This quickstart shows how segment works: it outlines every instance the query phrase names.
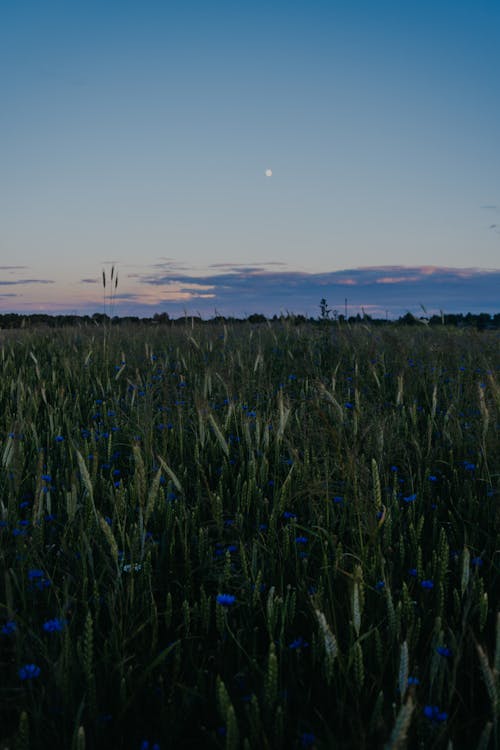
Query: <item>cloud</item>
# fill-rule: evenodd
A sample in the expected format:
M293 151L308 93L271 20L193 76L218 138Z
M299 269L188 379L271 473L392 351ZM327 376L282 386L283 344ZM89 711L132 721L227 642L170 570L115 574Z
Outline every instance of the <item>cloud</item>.
M257 312L270 315L288 311L317 317L321 297L327 298L330 308L343 313L347 296L348 314L354 314L363 308L371 314L385 316L387 310L396 317L410 310L420 315L422 304L432 313L443 309L447 312L496 312L499 308L500 270L472 268L383 266L364 267L323 273L311 273L264 268L257 265L217 264L214 270L221 271L198 276L187 274L167 275L155 272L138 277L143 287L155 288L156 305L160 305L159 312L166 311L173 315L181 312L188 299L200 313L209 317L214 311L214 306L220 314L242 316Z
M22 279L24 280L6 281L0 280L0 285L17 285L38 284L51 284L56 283L52 280L40 279Z
M364 311L373 316L397 318L409 311L419 316L424 305L430 316L442 310L448 313L485 312L494 313L500 311L500 269L460 268L432 266L410 267L397 265L361 267L321 273L310 273L287 269L287 265L225 263L210 267L202 274L180 271L175 273L158 265L149 268L149 272L125 279L123 285L113 297L113 315L149 317L166 311L171 317L180 317L186 313L210 318L217 314L243 318L255 312L271 316L289 312L318 318L320 300L325 297L330 308L343 314L347 303L348 316ZM96 293L95 279L82 279L78 298L65 299L51 290L51 301L22 299L23 312L38 312L42 303L45 312L70 313L91 314L102 311L102 302ZM49 283L45 280L26 280L21 282L0 282L4 284ZM21 301L11 304L21 311ZM83 291L88 283L88 295Z
M94 278L84 278L80 280L80 283L85 284L94 284L98 283L98 279ZM102 279L101 282L102 284Z
M28 268L27 266L21 265L3 265L5 266L0 266L0 270L10 270L8 271L15 270L24 270Z

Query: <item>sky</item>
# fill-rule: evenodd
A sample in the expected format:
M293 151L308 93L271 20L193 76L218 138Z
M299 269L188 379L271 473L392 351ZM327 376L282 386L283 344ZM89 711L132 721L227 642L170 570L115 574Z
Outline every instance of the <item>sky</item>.
M108 1L2 0L0 10L0 312L94 313L105 310L101 272L119 271L112 312L119 315L198 314L203 316L294 313L317 316L322 297L342 313L347 298L349 311L390 317L427 308L431 312L499 312L500 308L500 100L498 93L500 5L497 0L377 0L201 1Z

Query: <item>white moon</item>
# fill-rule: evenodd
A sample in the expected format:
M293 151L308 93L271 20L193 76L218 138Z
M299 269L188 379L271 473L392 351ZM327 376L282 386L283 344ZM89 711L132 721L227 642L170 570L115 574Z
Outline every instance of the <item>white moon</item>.
M265 176L268 177L272 177L273 171L272 173L272 169L269 168L265 170Z

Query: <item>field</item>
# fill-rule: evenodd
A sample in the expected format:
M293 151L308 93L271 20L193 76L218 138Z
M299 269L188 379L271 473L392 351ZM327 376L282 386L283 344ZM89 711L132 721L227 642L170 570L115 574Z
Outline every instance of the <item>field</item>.
M170 748L285 749L459 748L490 750L499 747L500 595L500 334L420 327L319 324L299 326L285 320L268 324L159 326L155 328L84 328L61 331L0 334L0 748L153 750Z

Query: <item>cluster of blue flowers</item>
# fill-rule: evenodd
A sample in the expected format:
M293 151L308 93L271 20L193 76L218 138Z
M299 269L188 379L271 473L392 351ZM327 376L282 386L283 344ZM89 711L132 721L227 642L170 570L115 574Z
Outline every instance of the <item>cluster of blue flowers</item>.
M24 681L38 678L41 672L41 668L32 663L31 664L27 664L20 668L18 672L19 678Z
M426 705L423 710L424 715L434 723L440 723L446 721L448 717L447 713L443 711L437 706L430 705Z
M15 633L17 629L17 625L15 621L11 620L9 620L3 625L0 632L3 635L9 636Z
M28 572L28 579L32 588L36 588L37 590L41 590L45 588L50 587L51 583L44 571L40 569L30 569Z
M61 632L64 628L66 624L66 620L59 618L56 618L45 621L43 625L43 630L50 633L55 632Z
M235 596L234 596L230 594L223 594L223 593L218 595L216 600L218 604L224 607L228 608L234 604L236 600Z

